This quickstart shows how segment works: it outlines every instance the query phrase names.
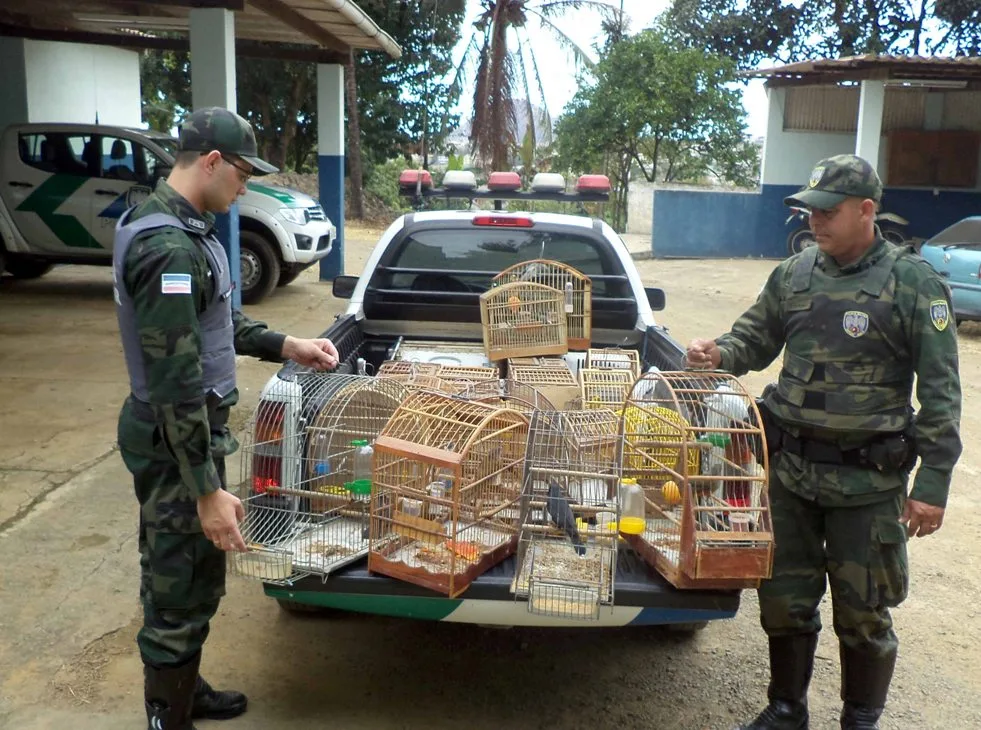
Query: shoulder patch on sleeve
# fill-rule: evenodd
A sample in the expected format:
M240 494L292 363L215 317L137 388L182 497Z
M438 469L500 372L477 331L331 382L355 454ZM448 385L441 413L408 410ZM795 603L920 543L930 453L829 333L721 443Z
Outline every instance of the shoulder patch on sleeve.
M165 273L161 275L161 294L192 294L192 282L190 274Z
M930 317L933 324L938 331L944 331L947 327L949 323L949 309L947 301L943 299L930 301Z

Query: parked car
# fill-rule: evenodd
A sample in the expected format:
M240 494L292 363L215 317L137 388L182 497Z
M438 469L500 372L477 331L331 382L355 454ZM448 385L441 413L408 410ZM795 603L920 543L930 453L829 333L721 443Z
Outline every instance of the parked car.
M9 126L0 138L0 268L21 279L43 276L55 263L111 265L115 223L126 209L146 198L160 178L165 177L173 166L177 140L157 132L100 125L38 123ZM250 182L246 194L239 199L242 302L255 304L279 286L287 285L307 268L329 254L337 231L317 201L299 192L285 188Z
M920 253L946 280L951 289L955 321L958 325L963 321L981 321L981 215L962 219L926 240L920 249Z

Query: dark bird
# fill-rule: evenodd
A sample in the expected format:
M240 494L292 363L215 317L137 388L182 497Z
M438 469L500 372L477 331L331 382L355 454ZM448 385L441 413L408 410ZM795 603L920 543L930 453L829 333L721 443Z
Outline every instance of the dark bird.
M548 497L546 501L546 512L555 525L567 533L578 555L583 556L585 552L585 546L578 530L575 517L570 505L570 501L556 480L552 477L549 481Z

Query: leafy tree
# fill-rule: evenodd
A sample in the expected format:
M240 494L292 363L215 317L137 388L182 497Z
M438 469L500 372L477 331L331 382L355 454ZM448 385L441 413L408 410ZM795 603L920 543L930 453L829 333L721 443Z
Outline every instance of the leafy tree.
M732 57L741 68L751 68L766 60L790 62L814 58L834 58L872 53L905 55L932 54L976 55L981 49L981 5L975 0L786 0L675 0L663 18L665 26L674 39L691 47Z
M685 49L656 31L646 31L611 45L594 70L595 82L581 87L557 125L556 135L561 167L576 173L605 170L615 186L613 226L621 230L626 221L626 203L631 173L638 173L649 181L697 181L709 177L744 185L753 183L758 165L756 151L745 142L744 112L738 91L733 86L736 68L731 61L693 49Z

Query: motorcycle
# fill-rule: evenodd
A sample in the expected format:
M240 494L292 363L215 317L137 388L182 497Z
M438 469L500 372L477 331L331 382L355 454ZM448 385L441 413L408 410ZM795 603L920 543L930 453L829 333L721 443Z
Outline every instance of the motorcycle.
M794 255L811 246L816 245L816 241L809 225L809 209L792 206L790 215L785 222L785 226L798 219L804 223L788 235L787 242L788 255ZM903 245L907 242L906 228L909 224L908 220L896 214L888 212L879 212L876 216L876 224L883 238L897 245Z

